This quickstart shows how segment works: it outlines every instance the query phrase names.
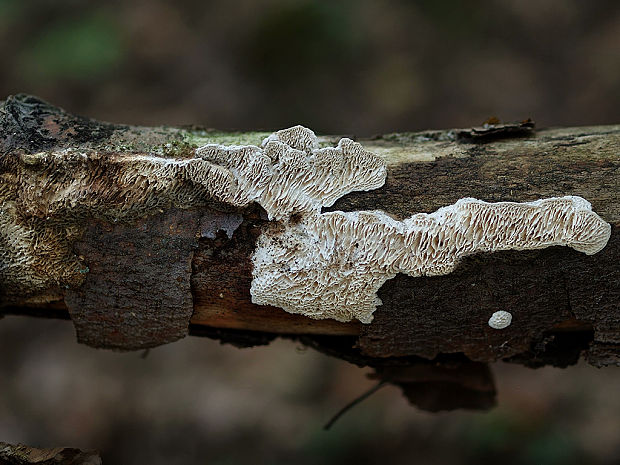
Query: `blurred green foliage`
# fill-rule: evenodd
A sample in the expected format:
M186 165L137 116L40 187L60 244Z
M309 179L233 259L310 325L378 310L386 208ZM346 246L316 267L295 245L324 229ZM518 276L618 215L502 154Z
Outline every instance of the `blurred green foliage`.
M315 73L325 73L325 66L342 65L362 58L364 38L363 31L356 27L352 18L350 2L324 2L302 1L275 6L264 11L263 15L258 19L256 28L248 51L252 63L260 73L278 82L290 78L290 68L297 68L297 79L303 80Z
M36 31L23 50L21 58L23 77L31 82L43 79L88 79L99 80L112 74L123 61L125 49L121 32L116 21L108 14L102 11L96 11L86 16L57 20Z
M617 104L620 79L620 55L618 51L620 4L615 0L510 0L435 1L309 0L209 0L145 0L96 2L79 0L0 0L0 94L32 93L81 114L119 122L139 124L199 124L220 129L271 130L302 123L319 132L368 136L385 132L472 126L494 115L505 121L533 118L539 127L558 125L602 124L618 121L620 108Z
M20 0L0 0L0 28L5 28L10 23L19 19L20 14L24 11L23 4Z
M492 463L496 461L521 465L570 465L583 463L583 454L577 445L577 441L562 431L552 419L543 415L539 418L533 418L508 409L497 409L485 415L473 417L467 425L463 425L462 435L467 444L464 451L469 458L469 462Z

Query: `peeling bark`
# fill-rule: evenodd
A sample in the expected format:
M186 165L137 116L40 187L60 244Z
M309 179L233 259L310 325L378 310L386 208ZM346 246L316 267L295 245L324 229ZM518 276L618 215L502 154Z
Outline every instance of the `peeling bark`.
M88 258L89 268L83 284L76 288L66 289L65 302L76 329L78 341L94 347L122 349L142 349L174 341L188 334L188 322L193 312L191 289L191 260L198 241L195 232L198 228L197 219L201 217L194 212L180 210L166 213L148 220L144 219L130 225L95 222L90 225L81 239L74 246L80 255Z

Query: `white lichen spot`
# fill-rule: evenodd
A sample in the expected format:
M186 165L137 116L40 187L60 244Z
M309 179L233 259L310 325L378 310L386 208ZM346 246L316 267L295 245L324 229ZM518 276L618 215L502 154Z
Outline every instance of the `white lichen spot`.
M260 146L227 147L219 145L208 145L198 149L197 154L208 162L227 168L235 177L238 188L228 201L236 205L246 205L253 201L258 202L275 222L259 237L253 259L252 301L257 304L278 306L287 311L319 319L332 318L342 322L357 319L365 324L371 322L373 312L381 303L376 293L384 282L399 273L415 276L445 275L453 271L462 257L479 252L539 249L556 245L568 246L587 254L594 254L604 247L610 236L611 227L592 211L590 204L582 198L570 196L545 199L527 203L490 203L470 198L462 199L431 214L419 213L400 222L381 211L336 212L322 213L320 208L333 205L338 198L352 191L374 189L383 185L386 174L384 162L351 139L342 139L336 147L319 149L318 140L312 131L299 126L273 133Z
M491 328L500 330L506 328L510 325L512 321L512 316L510 312L504 311L498 311L493 313L488 322L488 324Z

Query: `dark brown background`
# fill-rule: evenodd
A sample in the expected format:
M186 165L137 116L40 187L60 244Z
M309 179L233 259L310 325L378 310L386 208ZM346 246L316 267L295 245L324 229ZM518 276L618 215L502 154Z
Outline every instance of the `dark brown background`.
M249 1L42 1L0 0L0 97L19 92L30 92L74 112L110 121L139 124L196 124L223 129L274 129L302 123L320 132L366 136L388 131L469 126L494 115L506 121L533 117L540 126L620 123L620 6L617 1L542 0L476 1ZM118 354L77 346L70 322L8 317L0 321L0 440L42 446L70 446L101 449L105 463L143 464L210 463L418 463L613 464L620 462L620 372L613 368L599 370L583 365L563 370L549 368L534 370L503 364L496 365L500 407L488 414L461 412L432 415L408 407L396 388L387 387L348 414L327 434L319 429L340 407L372 385L362 370L282 340L268 347L241 351L206 339L191 338L151 351L145 360L138 353Z

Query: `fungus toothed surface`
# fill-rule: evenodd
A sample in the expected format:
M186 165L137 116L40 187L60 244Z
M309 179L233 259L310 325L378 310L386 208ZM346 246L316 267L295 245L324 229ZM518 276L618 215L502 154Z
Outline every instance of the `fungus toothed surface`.
M235 175L239 188L232 201L235 205L245 205L253 200L259 203L276 222L259 236L253 258L252 301L257 304L275 306L316 319L332 318L344 322L354 319L370 324L375 308L382 303L376 294L384 282L399 273L415 276L445 275L453 271L462 257L479 252L539 249L556 245L568 246L587 254L594 254L604 247L610 236L610 226L591 210L591 205L583 198L571 196L545 199L526 203L501 202L492 204L468 197L430 214L420 213L399 222L382 211L337 212L321 213L321 206L331 206L340 197L352 191L373 189L382 186L386 175L384 162L349 139L342 139L336 148L320 148L314 132L300 126L273 133L264 140L262 146L227 147L209 144L197 150L198 155L209 161L226 167ZM300 215L296 221L289 221L293 214Z
M213 200L240 207L256 202L264 208L272 222L260 235L252 258L254 267L250 293L255 304L272 305L317 319L332 318L341 321L356 319L367 324L380 301L376 293L383 283L400 272L413 276L443 275L452 272L462 257L479 252L537 249L561 244L591 255L605 247L610 235L611 226L594 213L586 199L570 196L545 199L527 203L492 203L466 198L429 214L420 213L400 221L381 211L321 212L321 208L332 206L337 199L351 192L377 189L385 183L386 169L384 161L352 140L343 137L336 147L321 147L316 135L306 127L298 126L273 133L258 146L228 146L209 144L196 149L195 157L168 158L147 153L109 153L88 149L68 149L36 153L10 152L0 157L0 260L0 283L4 283L4 303L26 296L42 300L61 295L60 289L80 287L89 268L74 252L73 243L83 234L90 219L129 224L172 207L183 209L206 206Z
M228 169L235 175L239 188L229 200L233 205L244 206L254 201L258 203L267 211L269 219L286 220L294 213L303 214L320 213L321 207L329 207L338 199L349 192L375 189L384 185L386 174L385 164L380 158L363 149L360 144L346 138L341 139L337 147L320 148L314 132L300 125L274 133L265 139L261 146L225 146L213 144L203 146L197 149L197 155L210 162Z
M290 312L303 314L313 318L333 318L340 321L358 320L369 324L376 306L382 304L375 294L384 282L399 273L415 276L445 275L454 270L462 257L479 252L539 249L555 245L566 245L587 254L594 254L603 248L609 238L611 226L591 211L589 203L578 197L560 197L525 203L488 203L474 199L462 199L431 214L420 213L399 222L381 211L337 212L307 215L301 223L275 226L259 237L254 257L254 269L251 293L255 303L279 306Z
M320 148L315 133L303 127L297 126L271 134L260 146L227 147L208 144L198 149L195 157L170 158L147 153L126 152L110 153L89 149L64 149L33 153L9 152L0 158L0 293L4 305L25 297L32 302L58 299L63 289L80 287L89 268L74 251L73 246L93 219L113 223L128 223L163 212L166 208L188 209L207 206L214 201L241 207L257 201L267 212L270 219L287 220L293 214L318 214L322 207L330 206L340 197L354 190L371 190L384 184L386 171L383 161L349 139L342 139L337 147Z

